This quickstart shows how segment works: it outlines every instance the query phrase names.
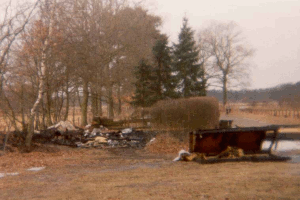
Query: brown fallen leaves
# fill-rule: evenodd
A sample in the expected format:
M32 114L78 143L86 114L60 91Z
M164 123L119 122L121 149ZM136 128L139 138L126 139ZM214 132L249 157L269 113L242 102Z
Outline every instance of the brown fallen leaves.
M71 148L67 146L56 145L50 144L34 144L34 147L32 151L28 153L19 152L16 147L13 152L6 151L3 155L0 156L0 173L7 172L13 172L27 169L33 167L43 167L52 166L56 167L75 164L78 165L85 163L91 163L95 162L95 158L99 156L103 158L111 156L106 149L97 149L93 148L89 149L84 148ZM183 142L167 133L157 135L155 142L152 142L145 147L145 150L150 153L159 154L176 154L182 149L188 150L188 142Z
M100 151L96 149L87 149L71 148L66 146L38 144L35 144L35 147L33 151L29 153L24 153L16 151L14 152L5 152L5 154L0 157L0 172L13 172L17 170L21 170L33 167L56 166L60 166L72 164L78 164L83 163L87 161L92 162L94 157L95 153L100 154L104 154L104 151Z

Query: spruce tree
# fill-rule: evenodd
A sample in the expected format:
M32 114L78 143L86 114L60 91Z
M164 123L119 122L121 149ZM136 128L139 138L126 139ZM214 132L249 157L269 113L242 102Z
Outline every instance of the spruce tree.
M173 64L175 77L177 84L176 90L178 91L180 97L202 96L206 96L205 87L204 71L201 64L199 64L199 51L197 48L196 43L194 39L194 32L188 25L188 19L184 17L183 22L183 26L179 35L179 44L174 44L173 49L174 62Z
M153 73L155 80L153 83L155 92L156 94L156 100L159 100L167 98L173 98L175 95L174 88L175 90L175 83L174 79L172 75L172 70L171 49L168 45L168 38L165 34L161 34L159 39L156 42L152 50L153 56L154 56Z
M152 105L156 102L156 95L154 90L153 83L154 79L152 75L152 70L150 65L147 65L146 60L142 59L139 64L139 65L135 67L135 72L136 80L135 84L136 88L135 93L133 97L133 102L132 100L131 104L138 107L148 107Z

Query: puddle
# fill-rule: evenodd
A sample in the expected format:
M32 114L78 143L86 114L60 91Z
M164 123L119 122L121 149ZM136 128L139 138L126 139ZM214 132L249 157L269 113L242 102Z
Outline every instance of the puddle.
M272 150L274 150L279 152L283 151L300 150L300 141L279 141L277 145L277 149L275 150L275 144ZM271 145L271 141L264 141L262 144L262 148L263 150L267 150L270 146Z
M290 156L291 160L288 162L295 163L300 163L300 155L292 155L294 156Z

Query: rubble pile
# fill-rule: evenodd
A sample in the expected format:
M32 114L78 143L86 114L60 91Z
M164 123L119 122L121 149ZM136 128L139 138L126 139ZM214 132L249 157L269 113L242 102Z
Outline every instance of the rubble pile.
M76 142L82 141L83 137L83 133L84 129L77 127L74 126L71 122L67 121L60 121L60 122L54 125L49 127L45 130L35 131L35 133L33 137L33 141L41 143L53 143L57 144L64 145L74 146Z
M123 147L132 148L141 148L145 147L147 143L156 135L154 132L143 131L139 131L132 128L127 128L120 130L110 130L103 126L97 123L92 123L88 125L83 129L73 126L70 122L66 121L62 121L50 127L49 126L46 130L42 130L34 134L33 140L37 142L44 143L53 143L62 145L66 145L74 147L89 148L119 148Z
M97 128L91 129L89 125L84 132L85 139L89 141L85 142L78 142L75 144L79 147L101 147L99 148L111 147L115 148L120 147L142 148L146 145L148 141L150 141L154 134L154 133L147 132L134 130L135 129L129 128L123 129L119 131L111 131L104 127Z

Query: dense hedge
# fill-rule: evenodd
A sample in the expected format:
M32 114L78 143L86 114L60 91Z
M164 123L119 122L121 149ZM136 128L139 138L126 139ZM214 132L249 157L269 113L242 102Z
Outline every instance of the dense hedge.
M212 129L218 127L220 114L219 109L219 103L217 99L213 97L193 97L189 98L184 98L178 99L164 100L160 101L153 105L150 112L153 120L154 125L161 128L181 128L190 130L199 129L197 128L206 129Z

